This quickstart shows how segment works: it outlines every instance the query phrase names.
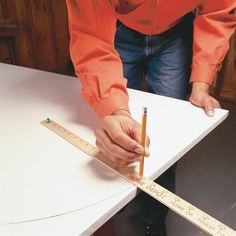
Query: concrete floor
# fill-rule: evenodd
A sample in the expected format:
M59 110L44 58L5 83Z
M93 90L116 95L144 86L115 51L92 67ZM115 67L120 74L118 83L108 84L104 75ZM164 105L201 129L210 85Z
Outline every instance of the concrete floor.
M222 222L236 230L236 104L228 103L221 103L223 108L230 111L229 117L190 151L178 162L176 176L176 194L178 195ZM121 212L113 218L114 230L118 236L134 236L145 235L142 231L142 224L137 213L138 211L138 200L134 200ZM208 235L173 212L169 211L166 221L168 236L203 236Z

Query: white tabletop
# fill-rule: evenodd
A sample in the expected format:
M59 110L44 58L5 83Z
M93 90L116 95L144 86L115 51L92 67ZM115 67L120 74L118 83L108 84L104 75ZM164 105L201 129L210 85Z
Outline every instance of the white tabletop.
M49 235L65 236L88 235L97 229L136 195L136 188L92 159L40 124L40 121L49 117L61 125L93 144L95 143L94 130L99 124L99 120L93 112L80 97L80 81L72 77L4 64L0 63L0 217L0 235L8 236ZM144 175L153 179L157 177L180 158L228 116L228 110L217 109L214 117L207 117L201 109L194 106L187 102L133 90L129 90L131 111L134 118L141 122L142 106L148 106L148 113L147 132L151 140L150 150L151 156L145 159L145 166Z

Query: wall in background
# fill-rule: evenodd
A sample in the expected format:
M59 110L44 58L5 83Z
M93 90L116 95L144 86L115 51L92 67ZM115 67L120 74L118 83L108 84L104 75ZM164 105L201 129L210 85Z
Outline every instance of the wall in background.
M62 72L68 69L69 57L69 40L67 14L66 5L64 0L0 0L0 18L11 18L12 20L18 27L16 38L16 48L18 59L18 65L49 71ZM5 41L0 41L0 61L5 62L10 62L10 59Z
M236 101L236 30L235 32L232 38L231 37L230 47L223 64L222 70L220 74L220 78L222 81L222 88L220 92L220 97L224 99L232 101Z

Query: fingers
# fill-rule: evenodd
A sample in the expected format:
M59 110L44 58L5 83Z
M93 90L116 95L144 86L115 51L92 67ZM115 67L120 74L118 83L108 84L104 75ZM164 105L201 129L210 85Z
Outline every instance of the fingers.
M106 157L117 164L127 165L136 161L140 161L141 158L144 152L142 145L140 144L141 138L141 125L133 119L131 117L119 115L114 115L110 116L102 118L102 128L96 130L95 134L96 136L96 144ZM145 155L148 156L149 152L148 148L145 148ZM146 140L147 146L151 142L147 136Z
M143 147L139 153L145 155L143 156L148 156L150 155L149 148L148 148L150 144L150 140L148 136L146 134L145 143L145 150L143 150ZM138 127L134 129L132 134L132 138L136 140L137 142L141 143L141 129Z
M138 139L134 138L138 135L140 136L141 126L141 125L136 122L135 120L130 117L124 116L109 116L105 118L104 117L103 127L109 135L113 142L115 143L126 150L137 153L140 156L143 152L143 148L139 141L140 139L141 138ZM140 130L139 134L135 135L134 133L138 132L135 130Z
M204 105L205 112L209 117L213 117L214 115L214 106L212 102L210 100L208 103L207 101Z
M96 144L106 157L117 164L122 165L128 165L136 161L140 161L144 152L147 157L149 155L149 151L146 147L144 151L144 149L140 143L141 139L141 125L129 116L119 115L111 115L102 118L102 128L96 130L95 134L96 136ZM147 136L147 146L151 142Z
M136 152L137 154L141 154L142 152L142 146L136 141L125 133L123 132L116 132L118 131L113 132L112 133L113 129L109 134L114 143L115 143L127 150L131 152Z
M220 106L219 102L215 99L213 97L209 96L208 99L205 99L204 102L203 106L206 114L210 117L213 117L215 112L214 109L216 108L220 108Z
M105 156L115 163L119 165L124 165L122 166L128 165L136 161L140 161L141 158L142 157L137 154L133 152L131 152L123 148L116 143L111 139L106 131L102 129L97 129L95 133L96 137L96 144L99 149L105 154Z
M212 97L206 92L202 92L198 91L199 92L192 93L189 100L192 104L197 106L203 108L207 116L212 117L214 116L214 110L215 108L219 108L221 107L218 101Z

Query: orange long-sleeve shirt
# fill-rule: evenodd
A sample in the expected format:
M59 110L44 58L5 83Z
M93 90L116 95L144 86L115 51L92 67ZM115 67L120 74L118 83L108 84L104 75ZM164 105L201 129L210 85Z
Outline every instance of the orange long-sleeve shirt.
M236 7L236 0L142 0L137 0L129 1L133 4L137 3L136 7L129 12L124 14L118 13L116 2L120 0L67 0L67 4L69 20L69 27L71 39L70 44L70 52L76 73L82 84L82 95L85 99L94 109L99 116L103 116L108 115L119 109L124 109L128 110L128 96L126 86L126 80L123 75L122 63L117 52L114 48L114 39L116 28L116 20L118 19L127 26L135 30L145 34L151 35L160 33L168 29L178 22L182 16L194 9L200 6L200 13L196 18L194 22L194 33L193 56L192 70L190 82L201 81L211 84L215 76L228 49L229 40L235 28L236 22L236 16L233 11ZM126 9L122 9L121 3L121 10L125 12Z

